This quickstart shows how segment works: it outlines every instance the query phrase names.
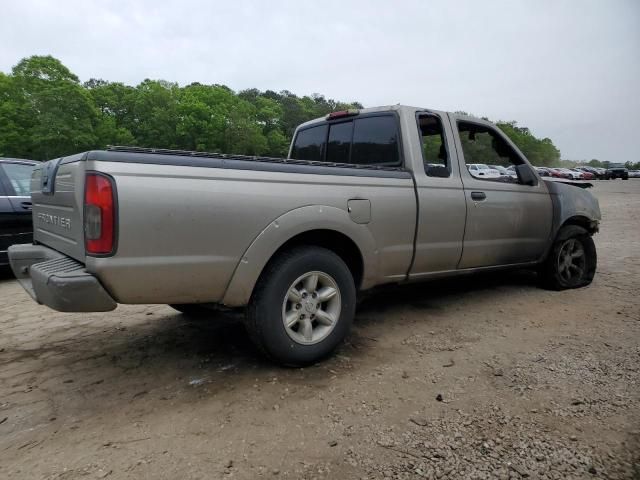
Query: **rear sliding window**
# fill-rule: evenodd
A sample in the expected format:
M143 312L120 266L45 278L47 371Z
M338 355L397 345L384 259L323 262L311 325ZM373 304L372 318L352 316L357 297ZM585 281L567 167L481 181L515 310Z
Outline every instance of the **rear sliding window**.
M327 162L344 163L350 163L350 157L353 128L353 121L343 123L339 123L330 125L326 159Z
M400 166L399 149L399 135L395 116L384 115L359 118L349 121L313 127L298 132L292 151L291 158L307 160L365 165ZM325 139L319 139L324 133ZM313 143L313 150L309 147Z
M315 161L323 161L324 151L324 144L326 140L327 125L322 125L320 126L314 127L299 131L296 137L296 140L291 153L291 158Z

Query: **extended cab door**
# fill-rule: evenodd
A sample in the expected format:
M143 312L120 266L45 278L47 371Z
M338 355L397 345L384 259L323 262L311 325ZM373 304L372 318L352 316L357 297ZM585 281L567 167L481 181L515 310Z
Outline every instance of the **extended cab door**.
M523 156L505 135L488 122L472 120L451 115L452 128L457 130L456 142L467 209L467 216L462 255L459 265L460 269L524 263L537 260L542 256L549 241L552 222L552 205L548 191L543 181L535 174L537 181L535 185L524 185L515 177L503 174L498 178L476 177L465 165L478 163L508 167L527 163Z
M414 124L406 126L406 132L417 132L416 138L411 143L413 159L422 159L422 162L414 161L414 175L416 186L418 205L418 223L416 236L414 264L409 275L412 280L439 272L455 270L460 260L462 254L466 212L465 198L454 143L454 136L446 113L430 111L418 111L415 117Z

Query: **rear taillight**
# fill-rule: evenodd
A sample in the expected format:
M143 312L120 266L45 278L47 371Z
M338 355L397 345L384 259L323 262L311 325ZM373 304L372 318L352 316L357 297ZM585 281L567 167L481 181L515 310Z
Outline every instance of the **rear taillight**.
M84 220L85 246L87 254L102 255L107 255L114 252L115 242L115 190L112 178L101 173L91 172L86 174L84 209Z

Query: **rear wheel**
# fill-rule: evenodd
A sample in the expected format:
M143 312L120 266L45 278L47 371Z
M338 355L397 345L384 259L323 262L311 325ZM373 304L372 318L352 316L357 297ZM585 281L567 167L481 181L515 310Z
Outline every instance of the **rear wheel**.
M547 259L541 267L539 273L544 286L551 289L558 290L583 287L591 283L595 274L597 263L597 255L595 245L591 236L584 228L574 225L569 225L561 228L558 234Z
M313 363L327 356L342 342L349 330L354 316L356 295L354 282L350 271L342 259L330 250L313 246L295 248L278 256L267 265L256 286L247 311L247 329L253 341L269 358L288 366L301 366Z

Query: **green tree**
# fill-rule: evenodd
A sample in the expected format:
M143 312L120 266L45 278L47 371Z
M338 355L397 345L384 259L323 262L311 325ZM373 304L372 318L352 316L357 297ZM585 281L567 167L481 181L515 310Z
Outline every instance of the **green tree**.
M21 61L11 70L18 104L32 119L22 122L21 126L25 135L20 151L27 157L43 159L53 158L92 148L96 145L97 139L95 128L98 120L97 111L89 94L79 83L78 78L56 59L50 56L32 56Z
M497 125L516 145L533 165L540 166L550 166L559 165L560 157L560 152L549 138L540 139L535 137L527 127L519 127L515 121L510 122L499 122Z
M130 106L131 110L123 126L131 132L136 139L137 144L144 147L153 147L173 149L178 147L177 142L176 128L178 121L178 99L180 90L177 84L161 80L152 80L146 79L136 87Z
M134 123L132 119L132 107L135 96L135 88L119 83L113 83L98 79L91 79L84 83L84 87L89 93L98 111L98 122L96 127L97 147L102 149L108 145L137 145L136 139L127 126Z
M18 88L17 83L13 77L0 72L0 156L5 156L23 158L27 158L31 157L31 153L30 149L31 143L29 140L30 131L35 121L32 111L23 92Z

